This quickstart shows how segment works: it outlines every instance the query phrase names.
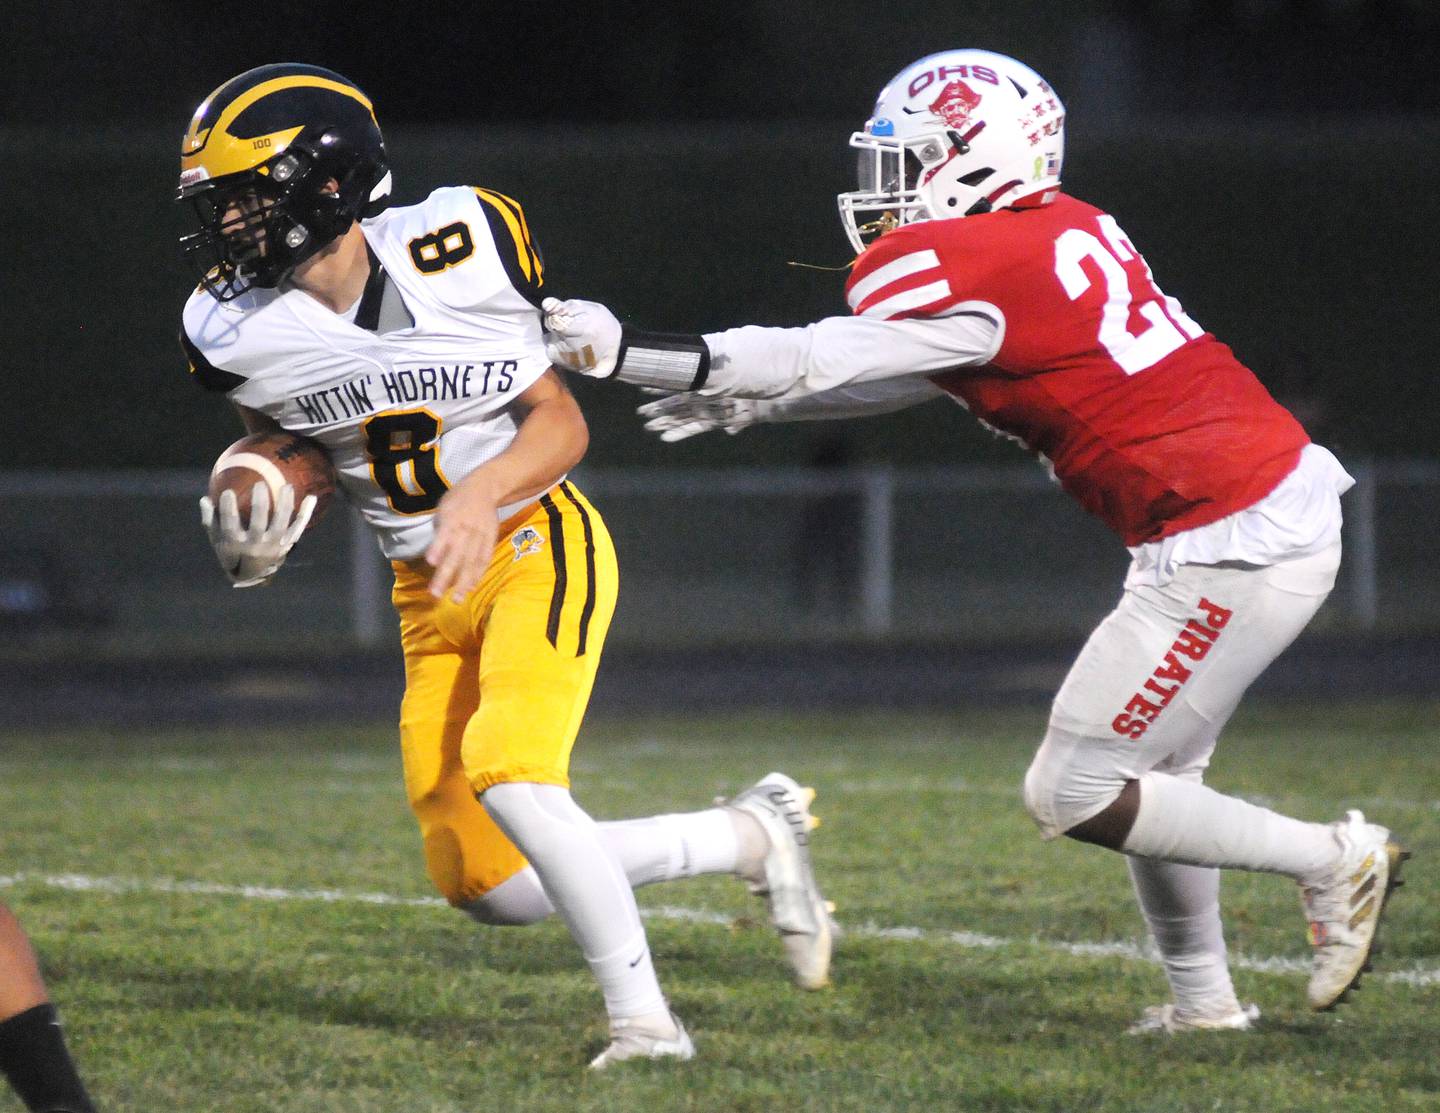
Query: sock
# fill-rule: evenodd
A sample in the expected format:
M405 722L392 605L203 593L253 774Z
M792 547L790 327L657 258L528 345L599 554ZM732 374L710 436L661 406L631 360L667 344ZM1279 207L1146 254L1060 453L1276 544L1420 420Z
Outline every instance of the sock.
M1204 785L1152 770L1139 777L1140 797L1136 820L1122 847L1129 854L1185 864L1277 873L1302 881L1324 876L1339 860L1340 849L1330 825L1300 821L1217 792Z
M1219 1016L1239 1008L1229 970L1218 902L1219 870L1145 858L1129 857L1127 861L1139 904L1157 948L1178 1010L1193 1015Z
M678 1037L680 1029L677 1019L668 1009L660 1012L612 1019L610 1027L612 1037L619 1036L622 1030L647 1034L661 1039L672 1040Z
M661 815L647 818L598 824L601 838L606 848L621 864L632 886L709 874L734 872L737 866L738 840L732 812L721 807L699 812Z
M742 867L748 860L756 871L761 869L769 841L759 823L751 816L728 809L717 808L695 813L665 815L633 820L596 823L603 848L620 863L632 888L653 883L715 873L744 873ZM477 921L491 925L514 926L538 922L555 911L532 866L525 868L464 908Z
M758 819L751 814L732 809L726 809L734 828L737 845L735 872L746 881L756 885L764 885L766 878L764 867L765 859L771 847L770 837Z
M54 1005L46 1003L27 1010L0 1023L0 1069L29 1110L64 1110L68 1113L94 1113L94 1109L67 1049Z
M586 961L603 991L607 1012L612 1020L640 1021L657 1015L669 1019L669 1009L660 990L644 929L637 931L614 952L596 958L586 953Z
M566 924L599 983L612 1020L668 1011L655 972L631 887L618 861L605 850L596 824L561 786L526 783L502 783L489 788L481 795L481 803L504 832L531 863L546 894Z

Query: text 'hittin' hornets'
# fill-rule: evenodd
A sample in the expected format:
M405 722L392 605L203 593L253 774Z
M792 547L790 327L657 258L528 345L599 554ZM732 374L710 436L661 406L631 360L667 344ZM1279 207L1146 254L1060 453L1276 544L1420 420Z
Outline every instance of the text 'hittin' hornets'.
M323 425L346 420L404 403L445 401L508 391L512 388L519 361L507 359L485 361L479 364L406 368L384 373L359 376L334 387L297 396L291 402L312 425Z

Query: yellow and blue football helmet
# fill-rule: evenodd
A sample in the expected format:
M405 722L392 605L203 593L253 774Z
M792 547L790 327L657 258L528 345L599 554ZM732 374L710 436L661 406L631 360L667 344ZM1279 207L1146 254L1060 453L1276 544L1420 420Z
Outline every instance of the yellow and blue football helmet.
M196 268L202 286L221 302L230 300L252 287L275 288L299 265L349 229L354 222L384 209L391 186L383 140L370 100L354 83L332 71L304 64L284 63L256 67L222 84L197 107L182 143L178 200L192 207L199 228L181 238L182 250Z

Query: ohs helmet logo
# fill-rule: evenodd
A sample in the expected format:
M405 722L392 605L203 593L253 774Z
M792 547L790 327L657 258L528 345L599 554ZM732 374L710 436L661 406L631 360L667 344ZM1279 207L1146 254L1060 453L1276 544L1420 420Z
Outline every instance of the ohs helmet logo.
M972 112L979 106L982 98L962 80L956 79L945 86L938 97L929 106L929 112L942 118L949 129L959 129L968 123Z

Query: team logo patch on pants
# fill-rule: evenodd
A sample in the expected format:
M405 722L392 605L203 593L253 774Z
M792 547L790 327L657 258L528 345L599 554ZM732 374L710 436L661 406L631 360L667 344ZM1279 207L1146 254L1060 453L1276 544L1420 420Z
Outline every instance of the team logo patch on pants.
M1202 597L1198 605L1198 617L1188 619L1161 663L1144 683L1141 690L1131 697L1124 709L1112 722L1112 729L1119 735L1133 739L1141 738L1155 719L1174 698L1193 674L1193 667L1185 662L1199 662L1205 658L1232 616L1232 611Z
M515 552L514 561L518 561L521 557L539 551L545 544L545 537L534 528L529 526L525 526L515 532L511 539Z

